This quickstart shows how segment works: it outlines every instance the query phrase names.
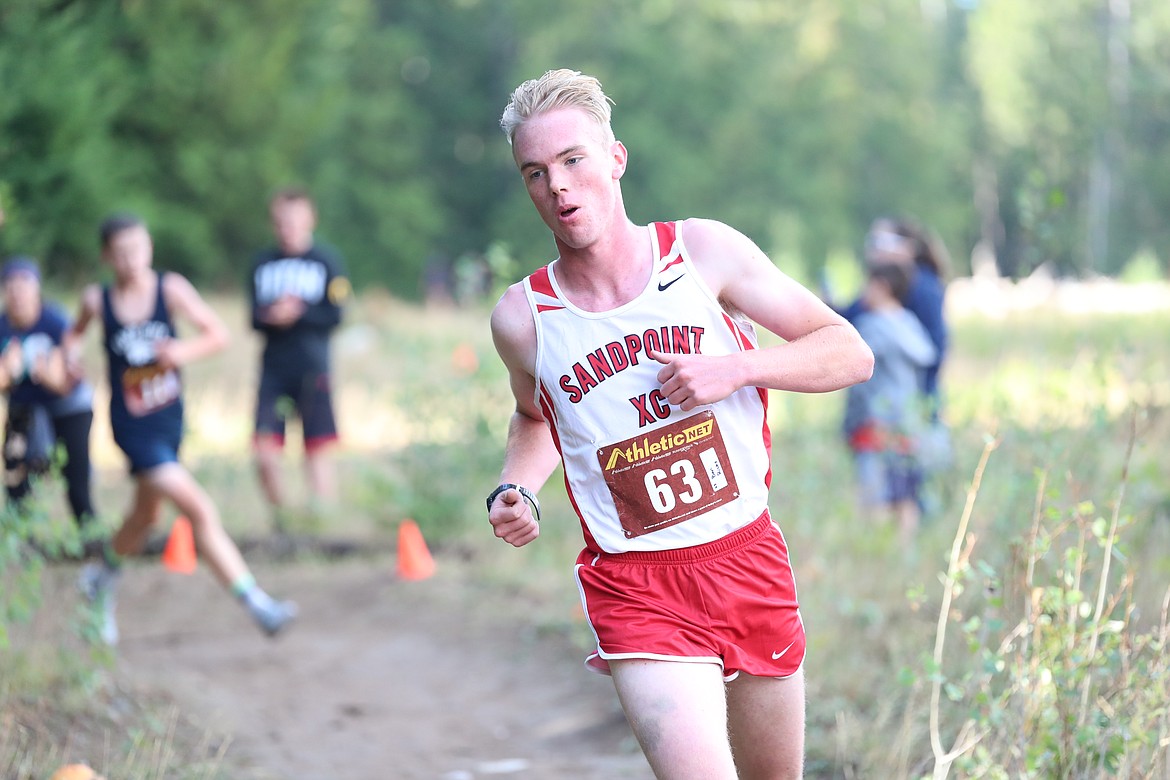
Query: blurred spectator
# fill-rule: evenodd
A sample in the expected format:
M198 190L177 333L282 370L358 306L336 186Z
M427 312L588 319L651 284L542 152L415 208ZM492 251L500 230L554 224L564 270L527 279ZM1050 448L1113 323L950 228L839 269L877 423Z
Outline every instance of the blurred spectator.
M944 244L932 231L912 220L905 218L879 217L872 222L865 238L864 259L867 268L884 264L895 264L905 268L909 276L909 285L904 301L905 308L913 314L925 329L935 349L935 358L921 373L919 385L923 405L926 409L928 423L921 432L919 444L919 457L927 474L947 469L952 457L950 433L942 414L940 375L949 347L949 333L944 317L945 286L950 272L950 259ZM857 318L868 309L863 295L840 312L856 326Z
M9 259L0 269L4 308L0 316L0 387L8 401L4 446L5 484L9 500L20 503L30 494L32 478L50 472L57 443L63 447L65 457L60 469L66 483L69 504L79 528L93 517L89 439L93 416L93 389L71 365L67 365L61 343L71 322L61 308L42 300L39 268L32 258L20 256Z
M936 361L936 350L925 328L902 303L909 289L909 275L904 264L887 263L871 266L861 300L863 307L854 320L855 327L872 350L875 361L871 379L847 389L844 432L855 459L859 504L863 514L873 516L888 512L894 516L904 542L911 542L919 522L922 470L917 447L926 422L920 400L921 373Z
M300 419L303 442L305 483L310 493L309 515L316 521L336 500L336 468L330 451L339 439L335 416L330 343L352 291L341 258L315 238L318 211L308 192L288 188L275 194L268 205L276 243L256 255L250 280L251 323L264 340L256 410L254 448L260 482L278 531L288 530L290 519L280 465L285 443L286 418L294 416Z
M899 264L906 268L909 276L909 285L904 304L925 328L936 350L936 358L923 374L920 387L930 405L931 417L937 417L939 410L939 375L948 348L948 331L944 318L945 285L949 274L949 257L942 242L928 230L907 219L882 217L873 221L866 236L864 257L867 267L890 263ZM852 322L866 309L864 295L848 306L842 313Z

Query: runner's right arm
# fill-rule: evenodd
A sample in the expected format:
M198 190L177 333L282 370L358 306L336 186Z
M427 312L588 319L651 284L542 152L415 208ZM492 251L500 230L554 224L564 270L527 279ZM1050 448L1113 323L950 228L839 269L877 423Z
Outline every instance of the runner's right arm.
M521 485L534 493L538 492L560 462L560 456L554 444L549 428L535 402L536 331L522 284L515 284L507 290L492 313L491 326L495 346L509 373L510 384L516 404L509 427L500 482ZM489 519L496 536L518 548L532 541L539 535L539 526L527 503L517 490L506 490L497 497L489 511Z

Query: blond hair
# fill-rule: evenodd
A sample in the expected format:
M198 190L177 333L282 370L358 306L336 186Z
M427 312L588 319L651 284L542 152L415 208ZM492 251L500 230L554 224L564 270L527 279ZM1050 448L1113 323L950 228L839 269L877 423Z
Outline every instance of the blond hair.
M611 106L613 102L604 92L600 83L596 78L568 69L547 70L541 77L523 82L514 91L500 119L500 125L510 145L519 127L532 117L555 109L571 107L581 109L593 118L602 131L606 142L613 142L614 136L611 125Z

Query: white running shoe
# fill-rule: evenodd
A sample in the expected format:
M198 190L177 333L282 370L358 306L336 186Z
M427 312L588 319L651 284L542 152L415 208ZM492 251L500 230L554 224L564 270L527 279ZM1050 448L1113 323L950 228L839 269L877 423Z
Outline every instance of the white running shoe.
M259 627L270 637L274 637L297 617L299 610L297 604L291 601L283 601L270 600L261 605L254 605L250 607L251 614Z
M89 602L98 606L101 614L101 624L99 628L99 636L106 645L113 647L118 643L119 635L116 619L116 587L121 575L120 571L100 562L86 563L80 572L77 585L82 594Z

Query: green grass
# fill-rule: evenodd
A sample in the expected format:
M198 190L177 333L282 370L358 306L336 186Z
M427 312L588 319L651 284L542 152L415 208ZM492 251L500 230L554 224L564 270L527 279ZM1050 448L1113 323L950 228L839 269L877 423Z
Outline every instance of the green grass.
M933 509L912 550L901 549L891 528L862 523L853 511L849 457L838 432L843 395L772 395L774 473L772 507L792 549L809 637L808 772L810 777L927 777L939 763L931 742L950 748L964 732L983 735L948 768L954 776L1093 776L1098 764L1045 764L1045 755L1015 755L1020 733L1058 753L1081 750L1134 774L1167 758L1143 742L1170 737L1157 701L1170 701L1164 669L1152 660L1170 568L1170 491L1164 478L1170 439L1169 313L1077 316L1046 310L994 319L968 316L955 321L951 359L945 374L946 414L955 438L955 462L932 484ZM512 402L487 329L487 306L429 310L371 294L358 300L336 342L344 510L333 515L321 532L389 546L403 517L417 520L438 555L458 555L472 563L486 588L525 594L540 627L588 640L569 571L581 537L557 473L540 493L546 517L539 542L516 551L491 538L482 498L495 486ZM237 536L262 535L270 528L248 458L256 348L238 299L213 301L237 332L231 351L187 372L190 429L183 456L219 501L229 530ZM130 496L101 415L93 434L106 522L112 522ZM8 674L1 715L47 686L79 687L85 678L17 672ZM1076 731L1082 690L1094 692L1088 704L1098 732L1112 739L1107 751ZM1136 733L1128 743L1106 724L1110 702L1129 708ZM1033 712L1011 697L1027 694L1054 705ZM1121 630L1097 634L1097 657L1078 656L1101 625ZM1122 699L1120 681L1151 694L1149 700ZM981 484L967 513L969 486L986 454ZM293 445L286 465L290 484L297 485L298 451ZM1057 596L1068 601L1068 610L1031 610ZM1028 637L1028 656L1006 638L1013 629ZM960 562L949 561L958 529L965 522ZM955 593L940 629L939 612L948 582ZM15 739L0 718L0 753ZM165 728L140 732L160 743L172 739ZM931 658L942 630L946 641L939 661ZM1045 694L1025 669L1049 680ZM1095 614L1100 592L1107 593L1105 614ZM111 747L124 763L132 746Z

